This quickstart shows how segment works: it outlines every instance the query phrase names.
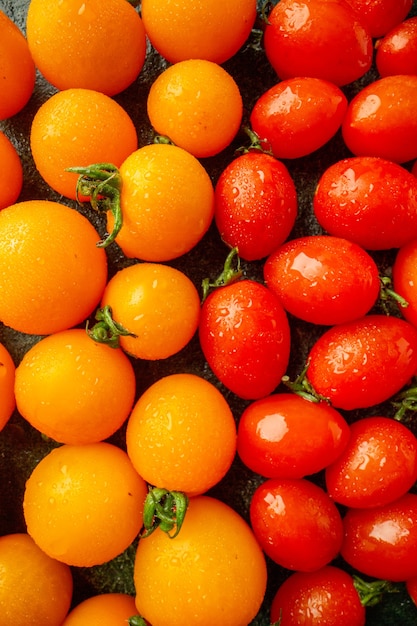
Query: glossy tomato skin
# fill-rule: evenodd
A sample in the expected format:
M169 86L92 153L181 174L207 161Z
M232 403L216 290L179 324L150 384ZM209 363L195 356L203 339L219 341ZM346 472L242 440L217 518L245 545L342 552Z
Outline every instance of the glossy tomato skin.
M368 29L373 38L380 37L384 35L398 24L405 19L413 4L413 0L348 0L349 4L357 11L360 16L361 20Z
M334 501L349 507L367 508L387 504L402 496L409 491L417 479L417 439L407 427L394 419L382 416L364 417L351 424L349 442L335 462L328 466L325 471L326 489Z
M326 403L315 403L291 393L270 394L272 395L252 402L243 412L238 423L237 451L242 461L256 473L269 478L301 478L318 472L337 459L347 445L350 433L349 426L341 414Z
M239 156L224 169L217 182L215 189L215 223L223 240L232 248L237 247L241 258L250 261L264 258L287 239L295 223L298 205L295 184L287 168L282 162L263 152L253 151Z
M313 572L296 572L292 574L281 584L272 600L270 615L271 624L279 623L283 626L298 626L302 624L306 626L365 626L366 610L354 585L352 576L338 567L328 565Z
M266 55L281 80L297 76L310 76L328 80L340 86L353 82L365 74L370 69L372 58L372 38L356 12L345 1L333 0L325 2L321 0L306 0L299 2L292 0L281 0L270 12L265 32L264 43Z
M307 378L317 393L327 398L335 408L349 410L371 407L387 400L398 392L415 374L417 367L417 330L405 320L392 316L375 314L365 316L358 320L332 327L326 330L313 345L308 356Z
M342 135L348 149L355 155L378 156L399 163L404 163L417 157L417 119L415 115L415 101L417 89L417 75L395 75L381 78L363 87L349 103L342 125Z
M376 54L375 61L378 72L381 77L398 74L408 74L417 75L417 16L410 18L399 24L391 30L381 39L376 44Z
M227 388L240 397L246 399L255 399L268 395L279 385L288 365L291 341L289 323L285 312L275 295L264 286L256 281L245 279L216 289L210 293L203 303L200 316L199 333L200 344L204 355L212 371Z
M366 509L349 509L343 518L344 536L341 554L345 561L359 572L368 576L395 582L405 581L417 575L417 494L408 493L393 502L383 506Z
M379 296L380 284L378 268L372 257L360 246L346 239L323 235L299 237L283 244L268 257L264 265L264 277L267 285L279 298L285 310L298 318L311 323L323 325L331 325L348 322L363 316L372 308Z
M308 479L268 479L254 491L250 505L250 520L255 535L262 549L273 561L288 569L307 572L316 570L326 565L335 558L339 551L343 540L343 527L340 513L325 491Z
M392 268L392 273L393 287L394 291L404 298L408 304L406 307L400 307L402 316L417 328L417 237L400 248L397 253Z
M334 136L341 126L348 106L346 97L338 86L321 78L307 77L294 77L282 81L270 88L259 97L254 106L250 115L250 122L253 130L278 159L295 159L310 154L324 145Z
M348 239L368 250L378 250L396 248L417 237L417 179L404 167L389 160L378 157L358 156L340 160L329 166L323 173L319 179L313 199L313 209L317 220L324 230L331 235Z

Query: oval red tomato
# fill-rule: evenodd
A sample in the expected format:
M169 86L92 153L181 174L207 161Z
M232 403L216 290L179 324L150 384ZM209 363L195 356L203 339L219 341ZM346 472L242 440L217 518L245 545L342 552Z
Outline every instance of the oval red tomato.
M336 237L316 235L296 238L280 246L268 257L264 265L264 276L267 286L277 295L286 311L305 321L322 325L332 325L347 322L358 318L368 313L378 298L380 290L380 283L378 267L370 255L358 245L348 240Z
M239 456L246 466L262 476L274 478L300 478L317 473L336 460L347 444L350 432L348 424L340 413L325 403L315 403L291 393L282 393L271 395L253 402L243 411L238 424L237 449Z
M334 236L343 237L358 244L367 250L379 250L399 247L417 236L417 179L404 167L386 159L367 156L359 156L340 160L329 166L320 177L313 200L313 209L317 220L324 230Z
M199 328L199 336L201 348L210 367L219 380L232 392L244 399L255 399L268 395L279 385L288 365L290 349L290 327L285 312L276 296L264 286L256 281L244 279L216 289L209 294L202 305Z
M401 308L401 313L406 320L417 327L417 237L400 248L397 253L392 266L392 279L394 291L404 298L408 305Z
M355 155L378 156L399 163L404 163L417 157L417 117L415 113L415 107L417 88L417 75L395 75L381 78L372 82L361 89L349 104L342 125L342 135L348 149Z
M275 158L263 152L254 151L241 155L234 160L222 171L215 188L215 221L222 240L232 248L237 247L241 258L250 261L264 258L287 239L294 225L297 215L298 202L295 184L286 166Z
M261 95L255 103L250 116L250 122L253 130L278 159L294 159L310 154L324 145L333 137L341 126L348 106L346 97L337 85L319 78L305 77L297 77L284 80L273 86Z
M305 0L301 2L293 0L280 0L270 12L265 30L264 43L266 55L280 79L303 76L310 76L328 80L340 86L350 83L360 78L369 70L372 60L372 39L359 16L345 1L333 0L327 3L320 0Z
M380 37L384 35L402 21L406 17L412 6L414 0L348 0L349 4L359 13L361 21L366 25L372 37Z
M417 75L417 16L408 19L400 23L376 43L376 55L375 59L376 67L381 77L398 74L412 74Z
M335 408L349 410L370 407L386 401L400 390L410 380L417 370L417 330L406 321L396 317L375 314L366 316L352 322L335 326L325 331L314 344L309 353L307 375L308 380L317 393L327 398Z

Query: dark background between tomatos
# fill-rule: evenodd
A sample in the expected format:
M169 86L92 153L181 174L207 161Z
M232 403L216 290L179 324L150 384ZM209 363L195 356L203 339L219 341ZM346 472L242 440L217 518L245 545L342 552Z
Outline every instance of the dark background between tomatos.
M22 503L25 482L34 467L56 443L44 440L16 411L0 435L0 535L25 531ZM29 138L31 122L38 107L56 91L38 74L34 93L24 110L12 118L0 123L0 127L12 141L21 156L24 169L24 186L19 200L48 199L66 203L80 211L90 219L101 234L105 234L105 218L95 213L88 205L81 207L53 192L40 177L36 170L30 153ZM312 198L318 178L331 163L350 155L343 143L340 131L328 144L308 157L285 162L296 184L299 202L299 215L290 238L321 232L312 212ZM154 362L133 360L137 378L137 395L162 376L177 372L192 372L208 379L223 392L237 420L247 404L222 387L208 368L199 346L198 338L194 337L190 344L178 354L166 360ZM236 56L223 65L234 77L242 93L246 120L257 98L278 81L254 35ZM105 565L89 568L74 568L74 604L91 595L101 592L134 592L132 577L135 543L119 557ZM127 110L136 125L140 146L150 143L153 137L146 111L147 94L153 81L167 66L166 62L149 46L146 62L138 79L126 90L114 98ZM185 272L194 282L201 294L201 281L208 276L215 278L220 273L227 251L213 224L206 236L192 251L169 264ZM237 457L225 478L209 492L230 505L248 521L248 507L253 490L264 480L244 467ZM409 599L404 587L400 585L399 592L385 597L379 606L367 609L367 626L417 625L417 610ZM292 379L300 372L311 346L324 329L290 318L292 333L292 352L288 373ZM0 340L9 350L17 366L25 352L41 337L20 334L0 323ZM279 585L290 573L268 560L269 581L265 600L252 626L268 626L269 610L272 598ZM214 184L222 170L233 158L237 147L248 144L246 135L240 133L232 145L218 156L202 161ZM0 0L0 8L24 31L29 0ZM125 258L115 243L108 248L109 276L134 261ZM373 67L362 79L342 88L349 100L366 84L378 77ZM262 281L262 262L243 263L244 276ZM389 271L396 251L373 254L382 272ZM392 405L374 407L366 413L392 415ZM111 442L124 447L124 428L111 437ZM349 422L365 413L358 411L344 414ZM318 474L309 478L323 487L323 474ZM340 558L334 563L351 572ZM415 0L410 16L417 14L417 0Z

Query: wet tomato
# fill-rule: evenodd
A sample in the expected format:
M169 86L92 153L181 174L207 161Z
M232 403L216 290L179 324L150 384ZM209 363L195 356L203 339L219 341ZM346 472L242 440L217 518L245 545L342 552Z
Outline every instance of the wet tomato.
M376 44L376 55L375 60L377 69L381 77L398 74L412 74L417 75L417 16L410 18L399 24L391 30L381 39Z
M316 235L294 239L277 248L267 259L264 265L264 275L267 286L278 296L285 310L298 318L315 324L330 325L347 322L358 318L368 313L377 300L380 290L380 283L377 265L370 255L358 245L350 241L336 237Z
M348 0L349 4L360 14L361 21L366 25L372 37L379 37L384 35L398 24L405 19L413 4L413 0Z
M407 306L401 308L401 313L407 321L417 327L417 237L400 248L397 253L392 266L392 273L393 287L395 292L405 299Z

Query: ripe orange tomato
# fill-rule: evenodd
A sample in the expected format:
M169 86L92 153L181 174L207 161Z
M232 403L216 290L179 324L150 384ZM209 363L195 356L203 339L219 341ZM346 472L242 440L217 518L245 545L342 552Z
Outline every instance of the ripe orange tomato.
M191 498L180 533L172 539L159 529L139 541L134 566L134 579L136 591L136 604L139 612L154 626L166 626L168 618L170 626L227 624L227 626L247 626L257 614L265 594L267 573L264 556L249 526L231 507L214 498L202 495Z
M0 210L16 202L21 192L23 184L23 167L19 156L14 146L8 137L0 130L0 165L2 173L2 184L0 187Z
M10 418L16 406L14 386L15 382L15 364L7 348L0 342L0 431L2 430Z
M54 0L30 0L27 16L27 38L30 51L37 67L41 73L52 85L61 90L76 87L87 88L103 92L108 95L115 95L127 88L138 76L143 66L146 53L146 40L144 27L137 11L125 0L108 0L104 3L99 0L90 0L84 3L77 0L67 0L61 3Z
M33 93L35 82L35 65L30 52L27 40L20 30L4 12L0 10L0 73L2 82L0 104L0 121L9 118L20 112L26 105Z
M124 593L112 592L114 593L104 593L90 597L76 605L67 616L61 626L125 626L129 623L129 619L137 614L136 606L134 597Z
M156 1L152 0L143 0L141 4L141 15L146 32L152 44L162 56L172 63L190 59L204 59L219 63L223 63L234 55L248 38L255 21L257 4L255 0L229 0L225 3L221 0L201 0L197 2L179 2L175 0Z
M241 124L243 108L242 98L237 84L231 75L219 64L203 59L190 59L173 64L162 72L154 81L148 94L147 107L149 119L156 132L167 137L174 143L199 158L216 155L228 146L236 136Z

